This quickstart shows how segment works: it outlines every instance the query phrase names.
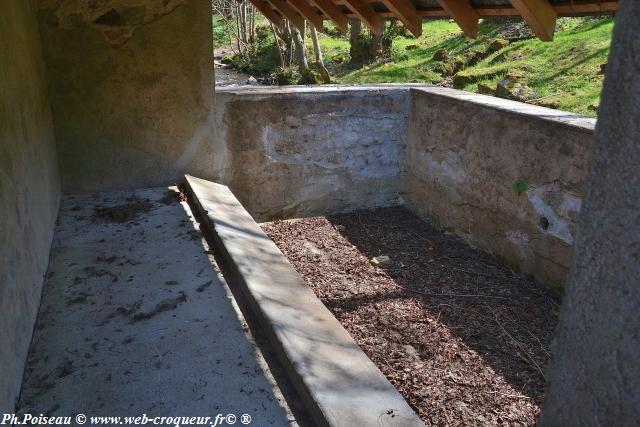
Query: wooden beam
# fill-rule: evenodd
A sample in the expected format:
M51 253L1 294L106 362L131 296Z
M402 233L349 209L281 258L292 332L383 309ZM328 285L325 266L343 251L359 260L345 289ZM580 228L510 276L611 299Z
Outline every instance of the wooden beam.
M415 7L411 0L381 0L382 3L392 12L394 16L398 18L413 35L417 38L422 34L422 18L418 15Z
M599 1L594 0L584 1L577 1L555 5L552 5L558 16L577 16L597 14L610 14L617 12L619 1ZM501 16L520 16L519 12L512 6L479 6L474 8L480 17ZM417 10L418 15L424 18L451 17L443 8L426 8ZM381 11L377 13L384 17L389 18L395 17L393 13L389 11ZM341 5L346 5L346 0L336 0L335 3ZM357 15L347 12L346 16L351 19ZM365 0L369 3L379 3L381 0Z
M543 41L553 41L557 15L549 0L510 0L511 3L527 23L533 32Z
M348 23L349 19L338 7L332 0L314 0L314 2L319 9L329 18L334 21L341 31L346 32L348 31Z
M480 16L472 6L468 0L438 0L438 2L443 9L458 25L469 38L476 38L478 30Z
M383 28L383 19L373 8L373 7L364 0L345 0L346 5L361 21L365 23L374 34L381 36Z
M318 14L316 9L312 6L305 0L286 0L293 8L310 22L318 30L322 31L323 27L323 20L320 14Z
M276 12L268 2L263 0L251 0L251 2L262 14L266 18L279 28L282 23L283 19L282 15Z
M283 0L269 0L276 10L287 19L296 27L301 31L304 31L305 28L304 23L304 18L300 15L287 3Z

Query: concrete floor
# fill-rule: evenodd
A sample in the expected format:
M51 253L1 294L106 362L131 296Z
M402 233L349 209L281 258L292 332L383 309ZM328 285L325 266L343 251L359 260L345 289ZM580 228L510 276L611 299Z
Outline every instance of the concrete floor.
M176 199L172 189L158 189L65 197L62 203L38 319L27 365L19 408L20 412L69 416L81 413L88 415L215 416L219 413L252 416L252 425L297 425L212 257L187 204Z

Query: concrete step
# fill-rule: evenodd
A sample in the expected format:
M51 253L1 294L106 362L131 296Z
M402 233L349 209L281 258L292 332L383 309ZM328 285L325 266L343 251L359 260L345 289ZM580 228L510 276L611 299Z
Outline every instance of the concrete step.
M240 289L275 349L286 372L303 401L306 408L319 426L423 426L422 422L399 393L365 354L338 321L316 296L278 248L267 236L226 186L186 175L186 180L189 193L212 237L214 249L231 285Z

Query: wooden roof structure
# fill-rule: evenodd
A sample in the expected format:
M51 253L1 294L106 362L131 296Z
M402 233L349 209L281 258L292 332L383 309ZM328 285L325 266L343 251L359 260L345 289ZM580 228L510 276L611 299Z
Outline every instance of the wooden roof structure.
M605 1L601 0L250 0L255 7L268 19L276 25L281 25L284 19L299 28L303 28L305 19L322 32L324 20L331 20L343 31L347 31L349 19L359 19L375 34L381 34L384 19L398 19L416 37L420 36L422 29L422 19L447 17L453 19L468 36L473 38L477 35L479 18L494 16L521 16L535 34L543 41L552 41L557 17L562 16L575 16L594 15L615 13L618 6L618 0Z

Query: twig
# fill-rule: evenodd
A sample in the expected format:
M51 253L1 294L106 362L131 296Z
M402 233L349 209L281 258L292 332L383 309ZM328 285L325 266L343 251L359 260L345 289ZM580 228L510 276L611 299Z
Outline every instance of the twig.
M546 377L543 371L539 365L527 351L522 344L518 341L507 331L499 320L497 315L491 308L487 306L488 309L494 314L494 318L502 330L513 342L527 357L531 363L535 366L544 380L546 381Z
M446 294L440 293L428 293L417 290L411 289L398 284L394 282L391 282L396 286L406 291L426 296L443 297L471 297L482 298L499 299L508 300L509 298L498 296L489 295L473 294L458 294L450 293Z
M531 397L523 395L517 395L507 394L496 391L488 391L488 393L494 394L498 394L505 397L514 398L528 399L532 399Z
M472 275L476 275L486 277L499 279L512 280L518 280L518 279L514 277L494 275L480 272L476 272L462 269L454 268L450 268L451 270L460 272Z

